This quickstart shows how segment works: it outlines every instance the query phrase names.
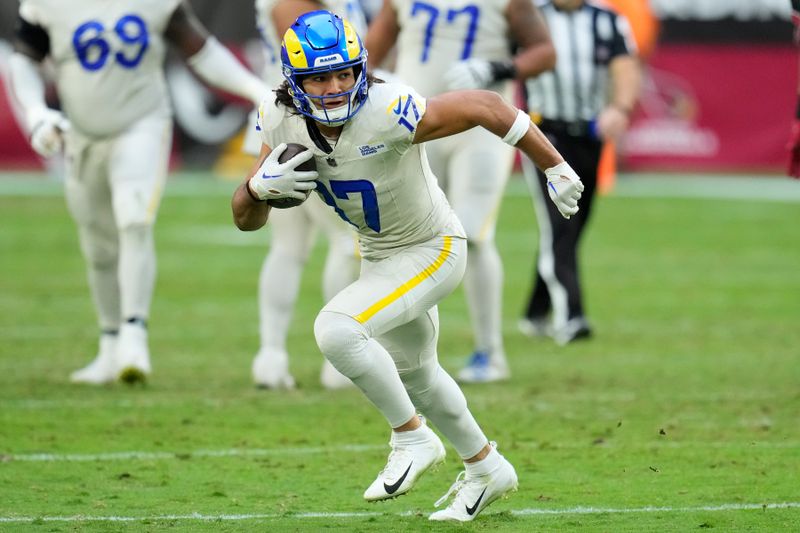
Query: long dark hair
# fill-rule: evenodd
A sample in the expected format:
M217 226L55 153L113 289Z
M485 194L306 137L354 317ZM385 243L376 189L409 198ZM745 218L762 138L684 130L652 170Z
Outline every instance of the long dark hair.
M280 104L286 107L294 114L300 114L295 107L293 103L293 99L290 94L288 81L284 80L282 84L276 89L274 91L276 95L276 106ZM382 79L375 77L369 70L367 73L367 86L370 87L375 83L386 83Z

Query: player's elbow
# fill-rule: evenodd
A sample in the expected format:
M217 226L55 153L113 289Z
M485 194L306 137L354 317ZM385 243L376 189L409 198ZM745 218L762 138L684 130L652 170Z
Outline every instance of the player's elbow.
M251 209L245 209L238 205L234 202L232 206L232 213L235 226L242 231L254 231L259 229L265 225L268 217L268 211L256 212Z
M484 90L472 91L474 100L472 104L464 107L473 116L469 117L473 125L481 126L493 132L496 128L498 123L502 121L502 110L509 107L509 103L499 94L493 91Z
M234 223L239 230L244 231L254 231L259 229L265 225L266 221L266 217L263 217L263 219L250 216L240 215L234 212L233 219L234 217Z

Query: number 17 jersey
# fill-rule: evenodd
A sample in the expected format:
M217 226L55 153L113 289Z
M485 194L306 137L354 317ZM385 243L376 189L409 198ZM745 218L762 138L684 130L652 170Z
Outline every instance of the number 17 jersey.
M156 112L169 116L170 108L163 68L166 47L163 35L180 0L22 0L19 12L22 19L45 30L50 39L50 54L55 66L57 88L62 108L74 127L81 132L93 137L104 137L117 134L144 116Z

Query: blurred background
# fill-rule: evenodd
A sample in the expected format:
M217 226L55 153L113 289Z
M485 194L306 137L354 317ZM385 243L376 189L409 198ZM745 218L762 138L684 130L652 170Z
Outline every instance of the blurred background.
M612 0L608 2L630 18L646 67L646 84L631 128L618 149L618 169L626 171L757 173L762 175L783 173L786 162L785 146L796 100L797 72L797 52L792 43L789 0ZM196 80L176 57L167 64L175 109L176 132L172 169L211 169L218 176L239 176L249 161L238 153L248 104L209 90ZM252 69L259 71L263 54L254 24L253 0L190 0L200 19ZM18 1L0 3L0 120L0 170L42 170L43 162L33 153L17 123L4 79ZM57 105L54 91L51 104Z

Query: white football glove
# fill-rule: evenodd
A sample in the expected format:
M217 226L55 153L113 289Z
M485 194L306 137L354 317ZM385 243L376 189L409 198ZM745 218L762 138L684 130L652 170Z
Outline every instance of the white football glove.
M35 113L30 123L32 125L31 130L30 142L33 149L43 157L49 158L60 152L63 148L63 133L69 130L71 126L69 122L61 112L49 108L45 108Z
M278 158L287 148L286 143L280 143L269 155L262 164L254 176L250 178L249 183L250 190L261 200L265 200L281 198L291 198L303 200L307 197L309 191L316 188L315 180L318 176L317 171L299 171L295 170L297 166L313 158L312 150L307 150L296 155L291 159L283 163L278 162Z
M555 166L547 169L544 172L547 178L547 186L549 195L552 200L563 217L568 219L579 211L578 201L581 197L581 193L585 188L579 177L566 161Z
M449 90L482 89L488 86L495 79L492 67L490 62L486 60L477 58L472 58L467 60L461 61L455 64L446 71L443 76L446 85Z

